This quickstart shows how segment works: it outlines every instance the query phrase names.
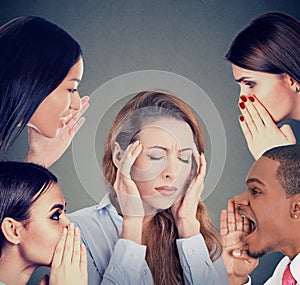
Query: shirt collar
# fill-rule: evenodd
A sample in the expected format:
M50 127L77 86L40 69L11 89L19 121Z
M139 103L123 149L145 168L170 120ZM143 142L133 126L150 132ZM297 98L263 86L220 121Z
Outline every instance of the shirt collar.
M300 253L291 261L290 268L291 272L293 276L296 280L299 285L300 283Z

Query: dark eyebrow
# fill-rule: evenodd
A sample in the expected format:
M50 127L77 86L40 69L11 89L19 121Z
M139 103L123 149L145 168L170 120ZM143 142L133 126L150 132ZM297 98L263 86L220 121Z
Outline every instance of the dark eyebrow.
M61 204L55 204L51 207L50 211L52 211L52 210L57 208L61 210L64 210L66 206L66 202L65 205Z
M192 148L186 148L179 150L180 152L189 151L193 151Z
M81 80L77 78L73 78L73 79L68 80L70 81L74 81L78 83L78 85L81 81Z
M238 79L235 79L235 81L239 83L245 81L246 79L250 79L250 77L242 77Z
M255 182L261 185L265 186L265 184L260 180L256 178L249 178L248 180L247 178L246 184L247 184Z

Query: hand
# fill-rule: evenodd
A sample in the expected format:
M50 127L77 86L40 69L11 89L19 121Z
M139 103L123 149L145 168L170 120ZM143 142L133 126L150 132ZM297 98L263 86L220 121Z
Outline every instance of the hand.
M196 177L192 180L184 196L178 203L174 204L171 208L173 216L174 216L179 235L180 238L187 238L195 235L200 232L200 223L196 217L197 210L200 198L200 196L204 186L204 178L206 174L206 163L205 158L203 153L199 156L198 151L195 156L196 162L200 156L200 158L199 164Z
M131 240L137 243L141 244L142 240L142 224L144 216L144 210L142 200L139 193L138 189L135 183L131 178L130 174L132 166L142 150L142 146L138 140L132 144L130 144L123 154L117 171L116 179L114 183L114 188L117 195L119 206L124 219L123 220L123 226L122 230L121 237Z
M87 258L85 246L81 243L80 230L74 227L74 224L71 223L68 227L68 229L65 228L63 232L62 237L57 246L55 250L50 270L49 285L64 285L68 284L77 285L87 285L88 283L87 262ZM41 282L46 282L46 278L43 278ZM41 283L46 284L48 283Z
M248 255L247 250L248 249L247 245L243 240L245 236L249 233L250 229L250 225L248 219L244 218L238 214L235 210L235 205L233 200L228 200L228 210L222 210L220 217L220 228L222 247L223 245L222 257L226 267L228 274L230 285L239 285L247 283L248 279L248 275L256 268L259 262L258 259L253 258Z
M253 156L256 160L267 150L277 146L295 144L296 140L292 130L289 125L284 125L279 128L263 105L259 101L255 96L251 96L247 97L243 95L241 97L245 102L240 101L239 105L242 115L243 120L239 120L240 124L248 145L249 150Z
M73 116L68 122L67 120L65 127L59 130L58 136L54 138L46 138L36 130L28 126L28 140L30 148L29 152L25 160L28 162L32 162L40 164L48 168L56 161L57 161L69 146L74 136L83 124L85 120L82 116L87 109L89 105L88 101L90 97L86 96L81 99L82 108L76 113Z

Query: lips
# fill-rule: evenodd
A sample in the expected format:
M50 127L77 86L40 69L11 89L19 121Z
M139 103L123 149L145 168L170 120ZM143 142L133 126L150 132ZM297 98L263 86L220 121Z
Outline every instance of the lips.
M177 190L177 188L173 186L158 186L160 187L155 187L155 190L158 191L161 195L166 196L172 196Z

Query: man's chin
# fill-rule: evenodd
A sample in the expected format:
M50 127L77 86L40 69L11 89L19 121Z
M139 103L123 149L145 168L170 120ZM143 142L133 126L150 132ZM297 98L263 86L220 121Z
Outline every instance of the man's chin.
M253 251L249 249L248 251L248 255L253 258L259 258L266 254L266 252L264 251Z

